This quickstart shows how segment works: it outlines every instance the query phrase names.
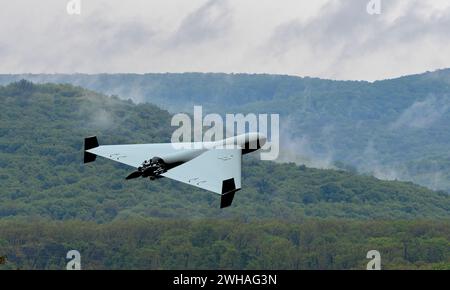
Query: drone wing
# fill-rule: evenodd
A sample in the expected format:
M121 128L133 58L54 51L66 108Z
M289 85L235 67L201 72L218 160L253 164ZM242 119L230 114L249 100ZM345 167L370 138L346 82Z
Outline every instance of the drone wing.
M241 189L241 171L242 149L212 149L207 151L195 158L162 174L163 176L197 187L220 194L221 196L221 208L231 205L235 192Z
M85 139L85 144L84 163L95 161L97 155L117 162L118 162L137 168L145 161L155 156L172 154L179 151L179 149L174 148L171 143L143 144L121 145L105 145L99 146L98 142L96 137L89 137Z
M198 156L189 161L171 169L161 175L168 178L210 191L221 195L221 208L231 205L235 192L241 189L241 171L242 149L238 148L234 149L217 149L213 148L202 153ZM87 137L85 141L84 163L95 161L97 155L115 161L137 168L145 161L155 156L167 156L181 151L170 143L148 144L114 145L99 145L96 137Z

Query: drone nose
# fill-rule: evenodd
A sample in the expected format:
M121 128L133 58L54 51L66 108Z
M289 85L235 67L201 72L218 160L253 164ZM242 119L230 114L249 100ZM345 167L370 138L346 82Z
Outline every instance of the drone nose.
M267 140L267 138L264 134L258 133L258 139L259 145L260 147L264 146Z

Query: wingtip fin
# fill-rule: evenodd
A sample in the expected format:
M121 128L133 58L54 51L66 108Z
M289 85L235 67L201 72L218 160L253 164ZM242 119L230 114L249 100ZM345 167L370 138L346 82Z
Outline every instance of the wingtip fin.
M223 208L231 206L235 193L236 192L240 190L240 188L236 188L234 178L230 178L232 179L223 180L222 185L221 203L220 208Z
M96 155L92 153L85 151L98 147L99 145L99 144L96 136L91 136L84 139L84 163L87 163L92 162L96 160Z

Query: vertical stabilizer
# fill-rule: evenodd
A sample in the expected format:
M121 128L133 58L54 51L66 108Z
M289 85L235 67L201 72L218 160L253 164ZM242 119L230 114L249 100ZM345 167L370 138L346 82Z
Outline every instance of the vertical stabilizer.
M84 145L84 163L87 163L92 162L96 160L96 155L85 151L91 149L98 147L99 145L98 141L96 136L92 136L90 137L85 138Z

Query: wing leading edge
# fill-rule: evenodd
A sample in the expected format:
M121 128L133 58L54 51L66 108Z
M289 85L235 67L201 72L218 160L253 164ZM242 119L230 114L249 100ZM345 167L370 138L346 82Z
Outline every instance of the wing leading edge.
M85 147L84 162L86 163L94 161L96 155L137 168L146 160L156 156L172 154L181 151L177 149L170 143L142 144L120 145L105 145L99 146L98 142L96 137L89 137L85 139Z

